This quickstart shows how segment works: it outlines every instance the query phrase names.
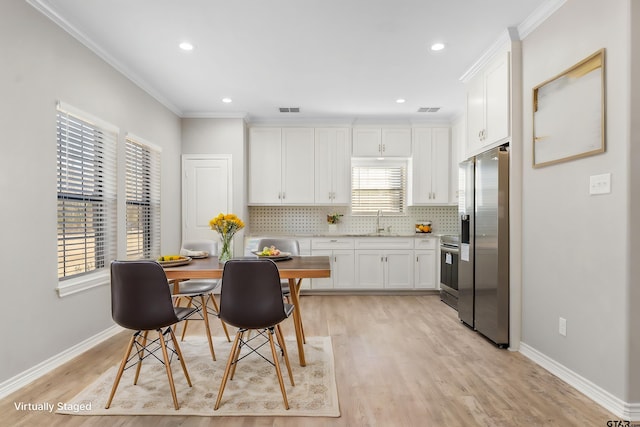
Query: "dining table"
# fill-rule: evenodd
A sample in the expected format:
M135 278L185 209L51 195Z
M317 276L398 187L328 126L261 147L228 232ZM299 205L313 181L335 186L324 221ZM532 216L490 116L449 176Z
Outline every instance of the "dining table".
M290 299L295 308L293 312L293 318L299 357L300 365L305 367L304 342L301 313L299 308L300 300L300 292L303 279L320 278L330 277L331 272L329 256L292 256L285 259L277 260L275 263L278 269L281 279L287 279L290 287ZM180 281L192 279L222 279L224 264L219 262L218 257L211 256L203 259L192 259L188 264L173 266L163 266L168 280L173 281L174 285L174 291L178 290ZM242 258L259 258L255 256Z

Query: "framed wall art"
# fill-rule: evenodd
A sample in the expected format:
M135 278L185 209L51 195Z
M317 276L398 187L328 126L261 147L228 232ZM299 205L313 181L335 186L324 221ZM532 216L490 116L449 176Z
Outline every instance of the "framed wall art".
M533 167L537 168L605 152L605 50L601 49L565 71L533 88Z

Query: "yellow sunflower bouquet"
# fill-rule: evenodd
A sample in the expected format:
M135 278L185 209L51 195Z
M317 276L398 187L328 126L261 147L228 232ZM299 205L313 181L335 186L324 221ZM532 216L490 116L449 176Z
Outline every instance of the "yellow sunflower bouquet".
M209 221L209 224L212 230L217 231L220 235L222 242L222 247L219 254L219 262L223 263L232 258L232 253L231 242L234 234L245 226L244 222L233 213L226 214L221 213Z

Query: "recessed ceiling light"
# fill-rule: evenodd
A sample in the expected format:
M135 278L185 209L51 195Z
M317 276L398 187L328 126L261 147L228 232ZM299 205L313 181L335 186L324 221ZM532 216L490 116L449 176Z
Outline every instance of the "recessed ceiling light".
M445 47L446 46L442 43L435 43L431 45L431 50L435 52L443 50Z
M184 50L185 51L190 51L194 49L194 47L191 43L187 42L181 42L179 45L180 49Z
M406 102L406 100L402 98L398 98L400 99L396 99L396 103L401 104Z
M227 97L223 98L222 97L222 102L225 103L231 103L232 101L232 99Z

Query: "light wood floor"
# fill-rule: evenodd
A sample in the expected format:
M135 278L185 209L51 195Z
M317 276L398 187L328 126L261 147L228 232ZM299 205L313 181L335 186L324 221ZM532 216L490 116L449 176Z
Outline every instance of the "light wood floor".
M87 417L16 411L13 402L66 402L105 370L118 362L130 335L124 332L91 350L21 390L0 401L0 425L13 426L204 426L213 425L236 426L561 426L602 426L615 417L583 395L518 353L498 349L458 321L456 312L440 302L438 296L304 296L302 300L305 330L307 336L328 335L332 337L341 414L341 418L239 417ZM199 322L191 322L190 333L201 333ZM284 334L293 335L292 323L286 321ZM227 355L218 355L218 363L223 370ZM220 324L214 321L214 335L222 335ZM290 351L291 361L297 360L297 351L294 347ZM219 384L211 384L214 397Z

